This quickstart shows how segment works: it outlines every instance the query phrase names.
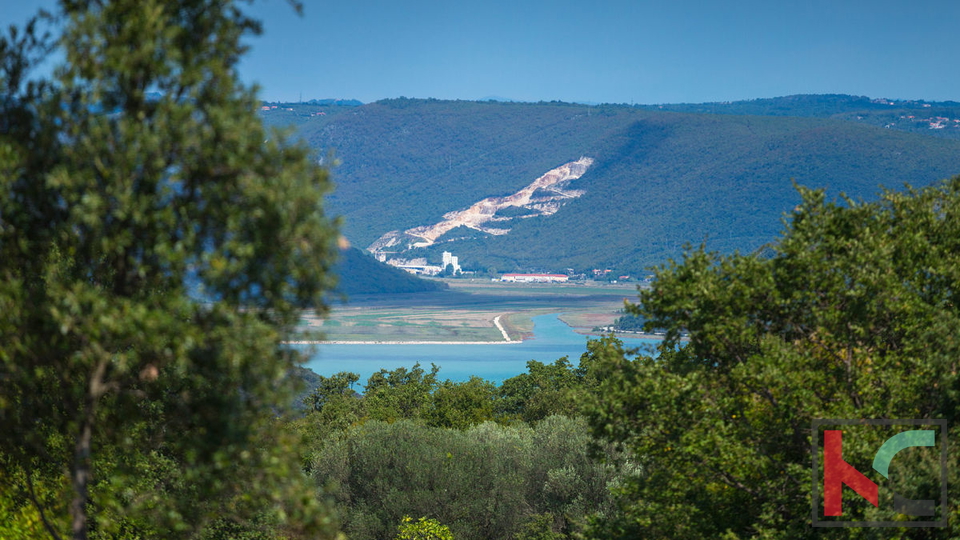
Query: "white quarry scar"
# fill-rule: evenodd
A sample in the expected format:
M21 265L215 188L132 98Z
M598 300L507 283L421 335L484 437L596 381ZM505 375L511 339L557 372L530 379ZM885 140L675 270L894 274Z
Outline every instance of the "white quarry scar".
M570 181L580 178L593 163L594 159L582 156L579 160L568 163L549 171L516 193L505 197L492 197L486 198L463 210L446 213L440 223L412 228L400 233L393 231L384 235L367 249L374 252L401 244L400 236L404 236L412 242L409 246L413 248L430 246L440 237L459 226L463 226L494 235L506 234L510 229L487 227L488 222L504 221L510 219L496 216L497 211L510 207L524 207L535 211L534 215L550 215L556 212L565 201L581 196L584 192L580 190L570 190L564 189ZM549 192L548 196L541 194L534 198L534 193L539 190Z

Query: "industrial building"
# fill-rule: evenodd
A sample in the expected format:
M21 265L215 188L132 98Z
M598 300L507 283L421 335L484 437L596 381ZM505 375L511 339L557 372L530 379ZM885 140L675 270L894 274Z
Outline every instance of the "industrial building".
M442 254L442 262L441 267L444 271L448 265L452 266L452 274L454 275L463 273L459 263L458 256L453 256L451 252L444 251Z

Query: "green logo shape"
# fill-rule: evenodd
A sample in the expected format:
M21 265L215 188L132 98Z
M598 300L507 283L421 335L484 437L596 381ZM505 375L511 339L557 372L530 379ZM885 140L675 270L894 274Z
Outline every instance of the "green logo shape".
M911 430L899 433L888 439L881 447L876 454L873 463L873 468L887 479L889 466L894 456L903 449L911 447L924 446L930 447L935 446L935 430Z

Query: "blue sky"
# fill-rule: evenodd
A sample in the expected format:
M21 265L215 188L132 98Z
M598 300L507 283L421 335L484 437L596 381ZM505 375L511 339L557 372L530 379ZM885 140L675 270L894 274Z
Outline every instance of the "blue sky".
M304 16L297 16L286 0L258 0L248 10L264 23L264 35L247 40L252 49L239 68L245 81L260 84L262 99L292 101L315 98L353 98L366 102L398 96L450 99L479 99L495 96L527 101L551 100L625 103L660 103L722 101L807 93L844 93L896 99L960 100L960 41L956 36L960 20L960 1L954 0L790 0L569 1L565 0L355 0L335 2L304 0ZM20 22L34 9L29 1L5 5L0 23Z

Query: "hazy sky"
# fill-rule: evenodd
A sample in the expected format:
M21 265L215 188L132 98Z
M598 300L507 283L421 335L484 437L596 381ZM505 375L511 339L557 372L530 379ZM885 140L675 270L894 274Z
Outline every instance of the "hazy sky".
M335 2L304 0L304 15L297 16L286 0L258 0L249 10L264 22L264 35L247 40L252 48L240 69L245 81L260 83L262 99L295 101L300 98L354 98L365 102L399 96L475 100L493 96L529 101L550 100L631 103L723 101L804 93L846 93L876 97L960 101L960 0L675 0L654 2L643 0L355 0ZM0 23L21 22L32 9L31 3L1 0Z
M846 93L878 97L960 101L960 1L772 0L569 1L561 0L354 0L347 2L305 1L304 17L297 17L284 0L258 2L253 11L264 21L264 36L251 42L254 50L242 67L245 77L260 83L264 100L290 100L326 97L355 98L364 102L398 96L473 99L496 96L529 101L547 100L635 103L723 101L804 93Z

